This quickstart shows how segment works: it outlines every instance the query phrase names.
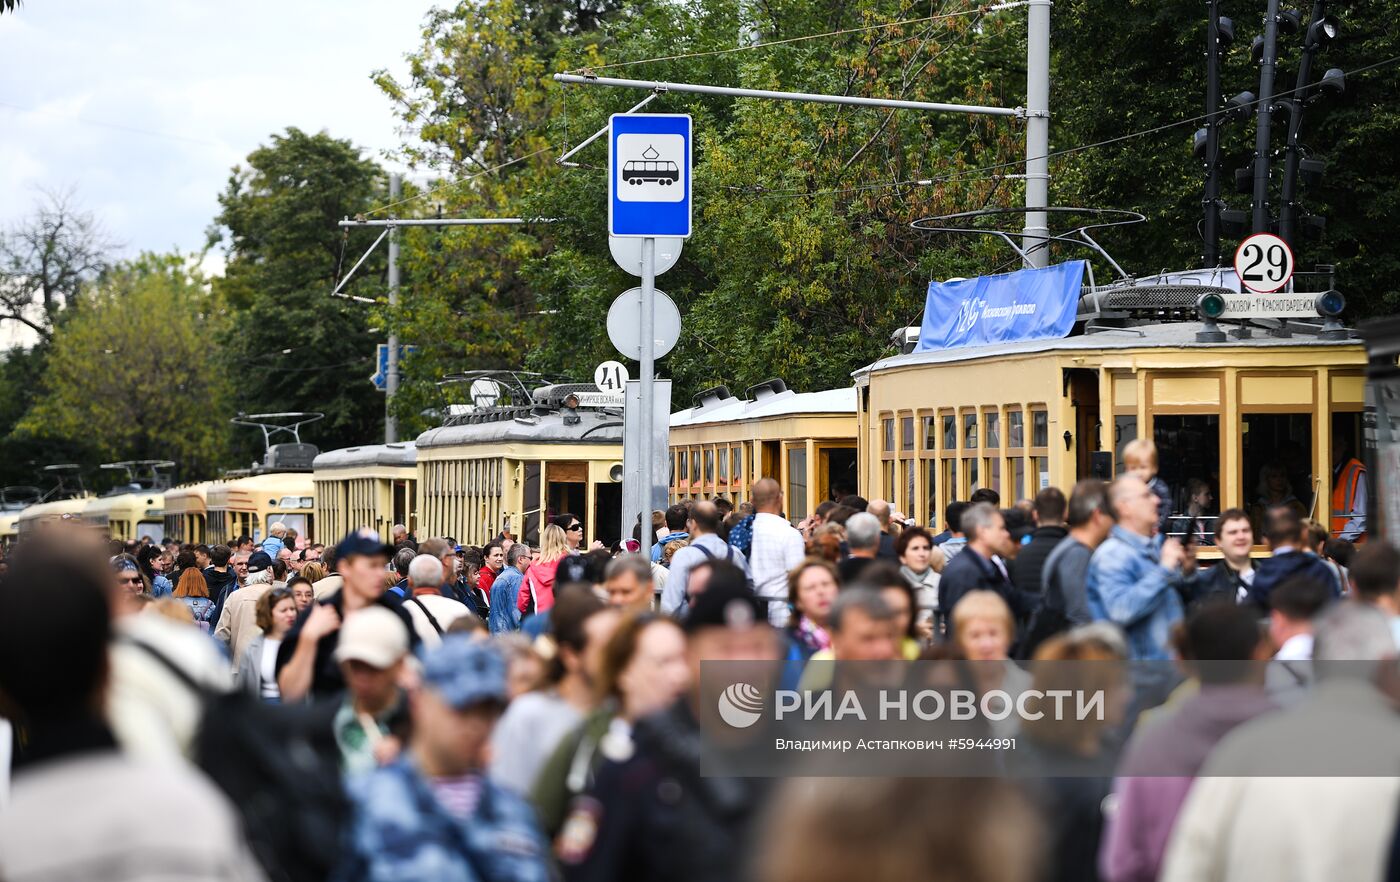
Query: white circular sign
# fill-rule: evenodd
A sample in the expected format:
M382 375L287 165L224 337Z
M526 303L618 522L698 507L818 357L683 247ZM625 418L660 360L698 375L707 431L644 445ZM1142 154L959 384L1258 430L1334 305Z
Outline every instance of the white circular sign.
M632 288L617 297L609 308L606 324L609 338L615 348L625 357L635 360L641 359L641 288ZM662 290L654 289L653 328L653 355L657 360L668 354L677 343L681 329L680 313L673 301Z
M1278 236L1267 233L1259 233L1245 239L1234 254L1234 268L1243 286L1250 291L1257 293L1273 293L1286 286L1294 272L1294 256L1287 243Z
M600 392L621 394L625 391L626 383L630 379L628 371L625 365L617 361L609 360L598 365L594 374L594 383Z
M635 276L642 276L641 261L642 238L609 236L609 249L614 260L622 269ZM655 239L655 274L659 275L674 267L678 260L685 240L677 237L660 237Z

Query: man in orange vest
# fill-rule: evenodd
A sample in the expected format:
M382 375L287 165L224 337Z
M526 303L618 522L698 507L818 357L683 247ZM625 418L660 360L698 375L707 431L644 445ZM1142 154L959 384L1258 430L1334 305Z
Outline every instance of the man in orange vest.
M1353 456L1348 446L1343 445L1338 448L1334 464L1330 530L1332 537L1344 539L1357 543L1364 541L1366 530L1368 495L1365 466Z

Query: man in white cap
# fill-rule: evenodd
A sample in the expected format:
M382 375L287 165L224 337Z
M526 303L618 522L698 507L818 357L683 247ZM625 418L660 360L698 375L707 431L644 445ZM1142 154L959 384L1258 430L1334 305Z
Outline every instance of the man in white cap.
M339 642L334 654L347 686L346 694L332 722L335 739L340 749L342 769L347 776L362 774L397 756L400 742L395 732L403 732L404 711L399 684L409 647L409 633L399 616L387 609L375 606L364 609L348 619L341 629Z

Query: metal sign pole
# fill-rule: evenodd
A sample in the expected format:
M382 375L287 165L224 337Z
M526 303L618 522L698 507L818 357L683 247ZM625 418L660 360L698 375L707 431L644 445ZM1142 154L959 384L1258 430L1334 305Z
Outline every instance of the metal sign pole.
M394 399L399 388L398 341L397 333L391 329L388 339L384 436L386 444L397 442L397 420L394 414ZM388 255L388 294L391 322L398 322L397 311L400 281L398 265L399 251L398 233L395 226L389 226L388 231L389 236ZM401 177L395 173L390 175L390 201L397 201L401 194Z
M654 299L655 293L655 238L647 237L642 240L641 263L642 267L641 290L640 416L637 423L640 427L642 441L639 451L639 468L642 490L639 510L640 542L648 554L652 543L650 538L651 508L654 490L652 441L655 359ZM624 538L629 532L624 529Z

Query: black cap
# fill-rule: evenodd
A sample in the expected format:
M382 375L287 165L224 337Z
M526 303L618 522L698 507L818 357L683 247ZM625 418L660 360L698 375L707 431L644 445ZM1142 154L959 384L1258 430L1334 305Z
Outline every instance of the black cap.
M266 552L258 551L250 555L247 566L248 572L253 573L261 572L272 567L272 559Z
M689 610L682 624L686 634L708 627L738 628L767 623L767 605L749 588L741 570L731 565L717 563L713 565L714 571L704 590L692 600Z

